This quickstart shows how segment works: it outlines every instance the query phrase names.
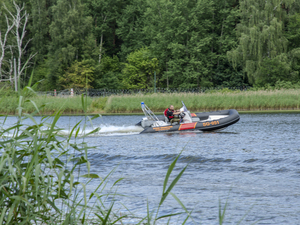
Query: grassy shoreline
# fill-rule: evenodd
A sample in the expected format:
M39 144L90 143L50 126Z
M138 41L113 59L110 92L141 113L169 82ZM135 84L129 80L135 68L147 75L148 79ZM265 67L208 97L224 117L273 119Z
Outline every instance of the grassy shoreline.
M143 115L140 106L140 102L143 101L148 105L150 109L158 114L164 112L162 111L172 103L176 108L181 108L181 100L183 100L190 111L194 112L222 110L231 108L238 110L240 114L247 113L300 113L300 89L291 89L287 90L261 91L251 91L243 92L237 91L195 94L191 93L161 94L142 94L93 98L87 97L87 113L91 115L97 114L106 115ZM81 105L81 96L58 98L60 97L38 96L32 96L21 100L24 101L22 110L26 113L33 113L38 107L40 115L50 115L58 110L62 111L64 115L86 115L83 111ZM5 115L16 115L19 101L18 97L12 96L2 96L0 100L0 114Z

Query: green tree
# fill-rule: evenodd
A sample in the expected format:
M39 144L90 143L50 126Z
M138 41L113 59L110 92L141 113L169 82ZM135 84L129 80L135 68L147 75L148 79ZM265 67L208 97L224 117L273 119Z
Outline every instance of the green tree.
M126 56L132 52L146 46L150 45L149 37L145 34L144 29L147 19L144 15L146 10L148 6L147 1L141 0L130 0L122 10L121 15L117 20L117 28L116 33L122 41L120 52L118 54L122 60L126 60Z
M31 52L38 53L35 57L35 61L38 62L43 63L43 61L47 55L48 53L48 46L50 41L49 34L49 25L50 21L49 14L49 9L52 5L55 2L44 0L29 0L29 4L27 6L29 9L30 18L28 27L29 31L29 35L32 39L32 40L29 47Z
M285 34L285 36L288 40L289 41L288 48L289 53L288 51L289 60L291 64L293 70L298 73L298 76L294 77L294 80L291 80L296 82L299 80L300 68L300 13L291 13L293 14L289 14L287 25L287 30ZM299 5L294 5L298 10L299 11L300 11L300 3L298 3Z
M128 63L125 63L125 66L123 70L123 84L125 88L130 89L140 89L152 87L153 81L153 75L155 70L158 75L159 73L159 63L157 59L157 58L151 56L151 51L147 48L143 48L141 49L133 52L128 55L127 60Z
M119 60L117 56L110 57L108 56L104 56L103 58L102 56L101 64L97 64L95 68L95 79L93 83L93 87L96 88L120 89L122 86L121 62Z
M99 65L103 55L113 56L113 55L118 53L119 49L120 41L116 34L117 24L117 20L121 15L121 11L123 7L126 2L121 0L109 0L111 1L103 0L86 0L88 9L88 13L92 18L92 30L98 46L97 52Z
M180 1L177 2L176 7L181 13L181 18L183 19L181 27L183 28L183 36L181 42L184 46L182 50L181 63L178 59L174 64L181 64L182 71L177 74L178 78L182 74L185 79L180 79L176 86L179 86L189 88L203 86L208 86L212 85L211 81L212 69L216 61L217 53L214 47L214 41L216 34L214 20L216 7L214 1L206 0L196 2L188 0L186 0L183 5Z
M147 23L144 30L151 40L150 47L160 60L161 65L165 68L162 79L166 81L166 87L189 87L200 86L200 82L205 83L206 78L211 70L215 56L215 52L211 51L213 36L213 29L212 20L214 12L214 5L213 1L207 0L200 1L182 0L169 1L165 0L148 2L150 6L146 11L145 16Z
M172 1L161 0L156 1L148 1L149 6L146 11L144 15L145 21L145 25L144 30L145 34L151 41L150 47L154 53L160 61L160 63L163 67L164 72L161 80L166 81L164 86L169 87L169 81L172 77L173 73L169 73L169 68L168 63L172 56L171 47L173 37L173 32L170 26L172 25L172 20L174 20L174 15L172 15L173 5Z
M298 72L293 70L292 66L292 62L288 56L288 54L281 54L273 58L269 58L267 56L263 61L260 71L261 75L265 77L268 77L268 84L275 85L275 83L279 80L286 81L290 81L297 82L298 80ZM264 84L266 83L261 83Z
M267 1L261 0L242 0L240 3L240 10L241 22L237 26L237 34L239 38L239 42L238 47L228 52L228 57L235 67L240 63L243 65L243 69L247 76L250 83L261 85L267 83L273 83L274 79L271 73L274 72L270 64L275 64L280 62L278 60L285 57L279 55L286 53L287 46L288 42L284 35L284 20L286 16L286 12L285 8L290 6L295 0L284 0L286 1L274 0Z
M53 20L50 26L51 43L49 47L49 53L48 55L50 67L48 80L52 84L56 84L57 79L62 75L67 67L70 67L75 60L79 62L86 59L90 59L95 57L94 51L96 46L92 32L92 18L86 14L86 8L84 4L82 4L80 0L58 0L56 5L52 6L51 9L53 17Z
M63 75L59 77L58 84L60 86L65 89L74 88L86 88L84 87L92 88L91 83L93 82L94 78L94 72L95 70L94 65L94 61L92 60L82 60L84 61L80 62L75 61L67 70Z
M234 69L228 60L226 53L236 47L237 40L236 33L236 25L239 21L239 12L238 8L239 6L238 1L234 0L219 0L215 1L214 8L214 12L212 20L214 33L212 42L211 51L216 53L215 58L211 58L213 66L209 73L210 73L209 79L212 81L215 86L240 86L247 85L247 81L244 76L242 70L240 66Z

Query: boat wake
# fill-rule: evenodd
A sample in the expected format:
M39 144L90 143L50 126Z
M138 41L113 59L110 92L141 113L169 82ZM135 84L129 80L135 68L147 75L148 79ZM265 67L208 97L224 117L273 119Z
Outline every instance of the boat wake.
M105 125L101 125L97 128L99 128L99 131L96 132L89 135L87 136L107 136L124 135L128 135L139 134L142 130L143 132L143 128L138 126L123 126ZM95 128L94 129L88 128L79 131L78 136L81 137L91 132L98 127L93 127ZM65 135L69 135L71 131L67 130L62 130L60 133L60 134ZM75 132L71 135L74 136L75 136Z
M98 128L100 130L87 136L109 136L124 135L128 135L139 134L143 129L142 127L138 126L131 125L127 126L123 126L105 125L100 125ZM94 126L94 129L90 128L92 127L88 127L84 130L80 129L77 136L80 137L84 136L92 131L98 127ZM0 138L0 140L5 140L2 138L12 138L14 135L14 130L13 130L9 132L8 132ZM64 136L69 136L71 131L71 130L66 129L62 129L58 134ZM76 132L76 130L74 130L71 136L75 136ZM48 128L42 128L41 129L45 130ZM22 132L22 130L19 131Z
M117 135L135 134L138 134L145 129L141 128L143 127L137 126L132 126L134 125L128 126L119 126L107 125L104 125L100 126L100 131L98 132L101 136L101 134L106 135L110 134Z

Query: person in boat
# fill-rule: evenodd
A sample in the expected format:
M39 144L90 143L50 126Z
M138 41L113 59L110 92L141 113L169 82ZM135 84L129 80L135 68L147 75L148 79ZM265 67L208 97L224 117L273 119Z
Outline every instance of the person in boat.
M178 122L179 124L180 120L179 115L180 115L180 111L178 110L174 110L174 106L172 105L170 105L170 107L166 109L164 113L167 118L168 118L169 122L174 123L174 122Z

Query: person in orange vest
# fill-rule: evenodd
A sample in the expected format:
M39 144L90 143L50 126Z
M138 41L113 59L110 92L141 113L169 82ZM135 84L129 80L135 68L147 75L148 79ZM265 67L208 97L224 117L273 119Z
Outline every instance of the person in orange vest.
M171 123L176 122L180 123L178 122L180 122L180 118L179 117L180 111L178 110L174 110L174 106L172 105L170 105L170 107L166 109L164 113L165 115Z

